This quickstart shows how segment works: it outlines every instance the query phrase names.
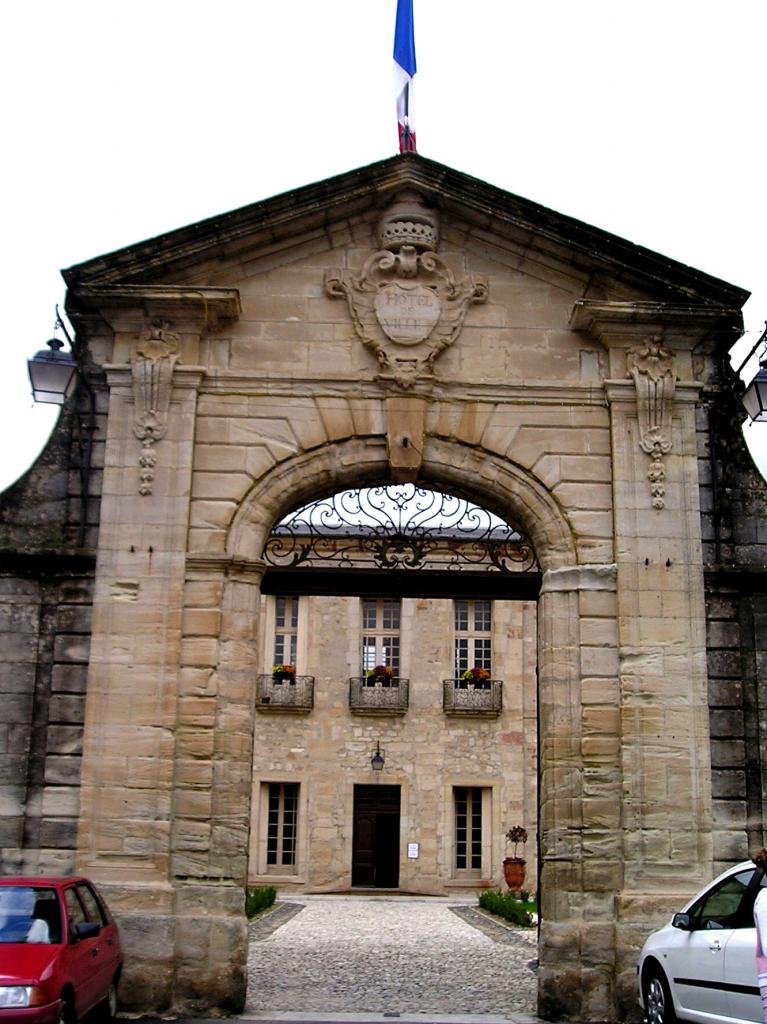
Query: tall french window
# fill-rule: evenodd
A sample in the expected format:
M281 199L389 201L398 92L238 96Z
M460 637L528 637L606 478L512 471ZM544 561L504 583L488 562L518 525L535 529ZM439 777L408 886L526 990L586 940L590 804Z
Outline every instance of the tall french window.
M297 652L298 608L299 600L298 596L276 596L275 601L274 664L289 664L295 667Z
M268 783L267 833L266 856L267 871L282 873L292 873L295 868L299 785L295 783Z
M380 598L364 598L362 602L362 668L363 674L378 665L385 665L391 668L393 676L399 676L400 658L400 599Z
M454 787L455 840L455 869L460 872L482 869L482 787Z
M455 676L460 677L463 672L476 666L492 672L492 602L488 600L454 600L454 648Z

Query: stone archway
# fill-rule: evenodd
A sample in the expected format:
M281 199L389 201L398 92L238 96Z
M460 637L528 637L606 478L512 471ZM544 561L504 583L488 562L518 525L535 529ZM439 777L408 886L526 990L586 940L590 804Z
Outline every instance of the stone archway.
M286 511L321 493L389 477L389 459L384 437L376 434L327 443L282 460L257 479L231 518L224 550L188 554L175 565L173 599L183 611L168 616L179 646L164 647L159 689L144 685L146 713L157 707L168 727L149 736L162 758L163 777L148 779L137 810L152 813L151 842L133 828L152 856L130 857L111 854L110 822L102 815L104 785L85 789L81 864L94 864L109 893L124 901L129 891L131 927L166 936L160 945L136 941L125 983L135 1006L240 1007L244 998L247 937L240 893L247 879L258 611L263 546L272 526ZM552 1017L564 1011L599 1019L613 1006L616 965L615 894L622 890L620 811L621 770L613 660L600 660L605 643L593 637L594 621L614 624L616 619L614 566L580 564L570 524L552 493L532 473L500 455L453 440L426 435L419 479L450 491L451 486L525 528L544 574L539 602L540 839L542 906L539 988L541 1010ZM128 708L105 687L91 694L86 742L103 753L114 726L137 743ZM113 821L133 797L116 790ZM103 762L91 756L93 778ZM587 622L593 636L584 638L582 623ZM149 573L146 587L156 587L156 577Z
M493 510L517 520L528 530L544 573L539 605L540 839L542 910L539 983L540 1010L553 1016L577 1004L585 1015L601 1013L598 1007L612 1005L616 973L614 919L590 918L594 907L604 903L604 894L622 888L622 852L618 829L603 813L606 800L619 798L620 754L610 730L615 728L615 719L605 708L605 697L583 693L583 666L592 648L581 649L581 617L615 616L615 565L579 565L569 524L552 496L536 478L495 454L432 437L425 439L422 479L437 486L456 486ZM239 508L229 533L227 552L233 563L255 568L272 524L290 508L315 495L384 477L388 469L384 449L353 439L286 460L259 481ZM601 745L600 768L590 772L604 794L600 820L589 821L588 836L584 829L584 812L590 803L582 752ZM233 579L226 584L230 594L251 586Z
M458 442L429 436L425 441L423 465L418 482L436 487L453 485L485 507L521 524L528 533L544 572L577 565L577 558L572 531L563 512L548 490L530 473L493 453ZM353 438L304 452L283 461L255 484L239 507L229 529L226 547L228 557L236 561L258 561L273 524L284 514L314 496L389 478L389 463L383 439L377 444L366 438Z

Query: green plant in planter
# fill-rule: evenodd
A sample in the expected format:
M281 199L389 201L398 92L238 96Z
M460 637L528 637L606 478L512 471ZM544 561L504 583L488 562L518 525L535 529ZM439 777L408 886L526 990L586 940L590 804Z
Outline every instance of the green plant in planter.
M245 910L246 916L250 919L260 912L268 908L275 902L276 896L276 889L271 886L262 886L258 887L247 887L245 895Z
M479 906L491 913L522 927L530 927L533 923L533 915L530 908L534 905L512 893L504 893L499 890L486 890L479 895Z

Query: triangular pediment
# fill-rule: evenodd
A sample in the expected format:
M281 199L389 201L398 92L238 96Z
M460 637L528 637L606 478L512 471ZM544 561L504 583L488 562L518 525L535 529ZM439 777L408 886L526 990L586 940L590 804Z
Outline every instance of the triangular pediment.
M383 209L403 190L412 188L438 209L443 220L459 223L468 229L467 249L478 239L491 242L494 250L545 262L549 266L575 269L617 283L621 293L668 303L686 302L739 309L748 297L746 291L669 258L413 153L391 158L210 218L71 267L63 272L73 300L78 290L104 286L201 282L207 271L220 282L221 268L255 258L261 252L289 251L297 240L325 236L328 250L341 244L333 229L351 219L376 221Z

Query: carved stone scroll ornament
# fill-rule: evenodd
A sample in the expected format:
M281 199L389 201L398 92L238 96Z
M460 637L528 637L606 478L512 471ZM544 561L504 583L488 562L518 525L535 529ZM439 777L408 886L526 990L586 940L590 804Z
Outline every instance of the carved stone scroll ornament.
M457 280L448 264L433 250L438 241L437 213L425 207L419 196L404 192L385 214L379 226L379 242L383 247L368 257L358 276L336 270L325 272L325 290L332 297L346 296L356 332L361 340L375 355L382 369L379 378L392 380L403 389L412 388L417 381L433 379L433 363L440 353L453 344L461 330L469 304L484 302L487 296L487 284L468 278Z
M135 436L143 443L139 458L140 474L139 494L146 495L152 494L156 458L155 445L165 434L172 387L173 369L179 358L179 336L168 329L170 325L166 322L155 321L141 337L131 364L135 412L133 429Z
M638 418L640 433L640 448L650 456L652 461L647 475L650 482L653 508L662 509L665 505L665 469L662 458L672 449L671 432L671 423L676 376L674 354L664 347L659 336L653 336L643 344L629 350L627 357L628 374L633 378L636 386Z

